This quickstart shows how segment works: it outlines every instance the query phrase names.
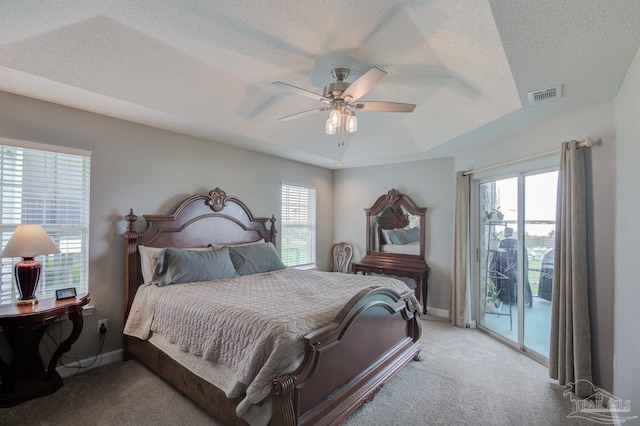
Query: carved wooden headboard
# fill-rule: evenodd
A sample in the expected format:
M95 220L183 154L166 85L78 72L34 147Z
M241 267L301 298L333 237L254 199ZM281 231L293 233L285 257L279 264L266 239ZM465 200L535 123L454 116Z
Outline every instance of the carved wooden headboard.
M386 206L380 214L376 216L377 225L379 229L395 229L402 228L408 225L409 223L408 215L404 211L400 205L395 205L391 204Z
M244 203L236 197L228 196L219 187L207 193L200 193L189 197L179 204L173 213L165 215L142 215L146 221L146 228L141 232L136 232L136 223L138 219L132 208L125 218L127 225L125 236L125 320L128 314L138 287L143 282L141 273L138 246L143 245L151 247L178 247L187 248L206 247L211 244L224 245L240 244L262 240L276 244L277 230L275 224L276 218L255 217Z

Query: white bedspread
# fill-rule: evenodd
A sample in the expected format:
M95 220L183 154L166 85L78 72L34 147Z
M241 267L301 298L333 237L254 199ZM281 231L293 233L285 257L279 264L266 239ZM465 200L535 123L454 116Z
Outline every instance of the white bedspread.
M418 255L420 254L420 242L414 242L406 244L383 244L381 247L381 251L391 253Z
M393 278L288 269L279 271L200 283L179 284L162 287L144 285L139 288L124 330L125 334L148 340L151 332L158 333L182 350L223 365L232 371L238 383L226 384L221 389L234 389L233 393L246 392L246 399L238 408L238 415L247 418L241 411L248 410L250 404L259 404L269 396L272 380L279 375L290 373L298 367L304 356L303 336L331 322L344 305L362 289L375 286L392 288L400 294L411 293L412 309L419 309L419 305L406 283Z

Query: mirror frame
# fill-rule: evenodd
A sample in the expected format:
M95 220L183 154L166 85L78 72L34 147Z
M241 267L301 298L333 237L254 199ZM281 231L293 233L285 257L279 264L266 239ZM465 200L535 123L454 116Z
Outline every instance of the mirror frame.
M424 262L425 256L425 213L427 209L423 207L419 207L405 194L400 193L397 189L390 189L388 193L379 197L371 208L365 209L366 215L366 256L383 260L398 261L405 260L410 261L415 260ZM401 207L409 214L419 217L420 235L420 255L383 252L375 249L376 239L378 239L378 248L379 246L379 231L376 231L377 227L373 224L376 217L387 207Z

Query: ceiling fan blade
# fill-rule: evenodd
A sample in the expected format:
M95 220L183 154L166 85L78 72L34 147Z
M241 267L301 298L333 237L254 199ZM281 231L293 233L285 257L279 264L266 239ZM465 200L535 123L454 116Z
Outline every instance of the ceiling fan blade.
M414 104L402 103L379 101L362 101L351 104L352 108L359 110L365 111L378 112L413 112L416 105Z
M293 119L299 118L303 116L312 114L313 113L318 112L325 111L329 109L329 107L319 107L321 108L317 108L310 110L304 111L280 118L278 119L281 121L287 121Z
M363 96L368 92L387 75L387 72L375 67L373 67L353 82L349 86L342 94L342 98L348 102L352 102L357 100Z
M275 81L277 82L272 82L272 84L286 89L298 94L309 97L313 99L328 103L330 103L331 99L319 94L285 83L280 81Z

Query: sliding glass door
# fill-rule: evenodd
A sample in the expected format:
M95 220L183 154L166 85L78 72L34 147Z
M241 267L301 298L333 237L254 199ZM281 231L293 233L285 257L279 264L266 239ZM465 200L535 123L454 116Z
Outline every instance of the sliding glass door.
M546 361L549 352L550 304L552 286L557 170L540 172L520 173L498 179L476 180L477 207L476 214L477 255L478 325L482 328L508 341L537 358Z

